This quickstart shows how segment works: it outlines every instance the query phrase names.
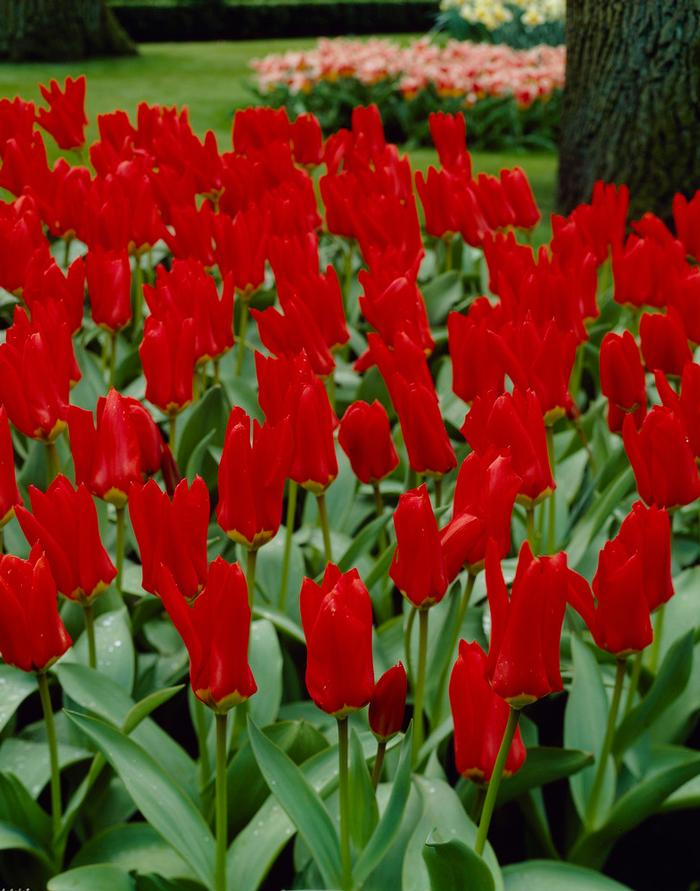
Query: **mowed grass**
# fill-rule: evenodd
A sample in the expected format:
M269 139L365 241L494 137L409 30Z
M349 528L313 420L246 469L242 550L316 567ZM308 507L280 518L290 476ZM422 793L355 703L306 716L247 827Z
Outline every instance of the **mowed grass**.
M221 150L231 146L231 123L234 110L253 103L251 60L269 53L308 48L315 44L315 37L279 40L162 44L142 44L138 58L103 59L63 63L0 64L0 96L40 100L38 84L84 73L88 78L87 111L90 122L88 133L89 142L97 137L96 116L121 107L133 115L140 101L188 107L193 128L201 134L210 129L216 134ZM473 152L474 171L496 174L501 168L521 165L528 175L546 221L553 208L557 157L552 153L495 153ZM410 150L413 167L424 170L437 160L432 148ZM547 236L544 225L536 234L536 241ZM410 40L412 35L400 35L397 39L403 42Z

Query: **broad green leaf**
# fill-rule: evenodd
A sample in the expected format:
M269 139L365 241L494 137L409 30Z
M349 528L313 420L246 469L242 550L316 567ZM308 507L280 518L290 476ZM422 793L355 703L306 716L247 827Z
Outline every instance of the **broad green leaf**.
M0 747L0 771L11 774L18 778L33 797L37 798L50 779L51 772L48 743L14 736L4 741ZM59 767L62 771L67 766L92 757L92 753L85 749L59 741L58 748Z
M184 685L181 684L157 690L145 697L134 705L127 714L124 720L122 729L125 734L129 734L136 728L157 708L164 704L179 692L184 689Z
M104 674L121 686L128 693L132 691L135 671L135 657L132 636L126 608L100 614L95 620L95 631L98 671ZM87 665L87 637L83 633L78 640L62 660L61 664L77 662Z
M615 477L597 498L585 514L585 518L577 524L568 546L569 560L571 566L575 569L585 557L589 546L597 533L602 529L620 502L632 489L634 485L634 477L632 468L628 466L620 475Z
M582 867L560 862L532 860L507 866L503 870L506 891L631 891L628 887L617 882L599 873Z
M176 458L179 469L187 468L192 454L200 443L209 433L213 431L211 442L219 446L223 445L225 431L231 407L228 397L221 386L214 386L208 390L201 399L183 412L183 416L179 419L176 452Z
M22 850L29 854L41 862L50 869L54 868L49 852L35 839L30 835L18 827L0 820L0 851L11 850Z
M253 614L256 618L265 619L275 626L279 631L297 642L305 644L305 637L302 628L296 623L281 613L276 610L254 605L253 610Z
M402 891L423 891L430 886L429 874L422 856L423 847L428 839L434 833L439 833L442 838L459 840L473 849L476 838L476 827L467 816L459 799L454 790L442 780L430 780L416 776L413 781L420 793L423 803L423 813L417 824L407 848L403 864L402 881ZM499 866L492 849L487 842L483 857L492 874L496 891L502 891L503 884Z
M503 804L520 796L529 790L577 773L592 764L594 759L592 754L577 750L549 747L537 747L528 747L526 761L519 771L503 781L499 791L498 802Z
M286 531L283 525L274 539L259 550L256 567L256 592L263 596L257 599L256 608L276 608L279 602L280 590ZM300 547L292 538L287 586L287 605L290 615L298 615L298 596L305 573L304 557ZM264 605L259 602L262 598Z
M664 812L678 810L688 810L700 808L700 776L697 776L684 784L667 798L660 809Z
M349 819L350 835L354 848L358 851L364 851L368 841L376 826L379 818L375 792L372 783L363 749L356 731L352 728L350 735L349 779L350 797L350 812Z
M692 667L694 632L690 630L672 645L662 663L658 673L650 688L642 700L623 720L617 729L613 743L613 752L622 753L670 706L686 687Z
M193 872L178 853L147 823L135 822L111 827L96 835L89 838L72 861L71 866L76 867L103 863L116 865L126 871L134 871L140 873L155 872L166 878L195 878Z
M263 726L274 722L277 717L282 698L282 673L283 661L279 641L273 624L268 619L260 619L252 622L251 629L249 662L261 695L252 697L249 703L249 714L256 723Z
M37 690L37 683L34 675L20 670L11 666L2 664L0 668L0 731L4 728L22 702L30 695Z
M403 739L399 764L391 786L391 793L385 809L374 831L356 863L353 875L357 884L361 886L381 861L392 844L400 829L411 786L412 734L410 727Z
M48 816L17 778L9 774L0 773L0 821L3 825L15 827L34 840L39 847L48 849L51 838L51 822Z
M564 744L567 748L592 753L596 758L601 750L607 722L609 705L600 668L591 649L572 634L571 641L573 665L573 680L566 707L564 721ZM584 819L596 769L594 764L572 775L569 782L575 806L580 818ZM599 813L605 813L612 803L615 793L615 769L613 760L609 758L599 803Z
M458 270L449 270L434 277L422 289L428 315L431 325L436 325L444 323L450 310L458 304L462 299L464 292L461 275Z
M291 759L266 737L249 717L248 722L249 739L259 767L272 792L294 823L309 849L324 879L325 884L331 888L340 886L340 851L336 830L321 798Z
M162 837L178 851L205 885L213 883L214 840L209 828L198 810L182 788L163 769L155 758L133 740L102 721L87 716L69 713L71 720L92 739L115 770L144 817Z
M337 563L341 571L345 572L355 567L358 559L371 551L375 545L380 531L385 528L392 516L390 511L385 510L381 517L376 517L364 527L353 539L350 545L340 558Z
M473 849L456 839L444 842L431 838L427 841L422 853L429 874L431 891L462 891L465 887L472 891L492 891L495 887L494 880L487 864Z
M87 866L72 869L54 877L48 882L47 891L136 891L136 884L134 879L124 870L116 866L104 864Z

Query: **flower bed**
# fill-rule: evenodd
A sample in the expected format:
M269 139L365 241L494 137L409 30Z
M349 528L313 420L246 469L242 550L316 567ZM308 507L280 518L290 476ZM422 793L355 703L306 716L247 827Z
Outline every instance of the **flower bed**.
M521 169L474 177L462 116L434 115L429 122L441 164L414 179L408 160L386 142L377 108L356 108L351 127L323 141L317 120L259 107L236 114L231 151L193 133L184 112L142 105L134 122L122 110L99 118L100 142L85 146L84 80L43 90L46 106L0 101L0 186L11 194L0 206L0 311L5 329L0 351L0 685L4 690L0 752L1 875L6 883L61 889L399 888L443 891L447 887L624 890L602 874L615 845L627 841L636 853L615 872L637 890L667 887L669 860L679 882L690 885L700 757L692 744L698 716L699 365L692 360L698 341L700 196L674 201L675 234L651 214L627 225L627 189L597 183L591 202L552 220L553 238L535 253L528 240L541 215ZM635 844L640 825L666 826L685 809L660 848ZM75 161L47 166L43 130Z
M261 101L286 108L294 115L307 110L317 115L327 133L348 125L354 106L373 102L379 107L386 129L396 141L429 142L428 115L434 111L455 112L466 109L471 147L494 149L506 147L554 147L560 111L560 92L564 82L565 48L542 46L527 50L514 50L506 46L450 40L443 46L424 38L405 46L384 38L371 40L321 39L314 50L270 55L253 63Z

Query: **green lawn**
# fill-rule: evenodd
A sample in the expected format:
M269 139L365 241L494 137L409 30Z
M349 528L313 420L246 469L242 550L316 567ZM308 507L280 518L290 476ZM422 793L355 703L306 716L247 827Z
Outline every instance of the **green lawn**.
M113 60L104 59L71 63L0 64L0 96L21 96L26 99L39 99L38 83L85 73L88 79L87 111L91 122L88 138L96 137L95 117L100 113L121 108L133 113L140 101L189 107L192 125L200 134L211 128L218 138L220 148L229 148L231 117L234 109L252 102L250 60L267 53L309 47L315 43L315 38L258 41L143 45L139 57ZM546 219L553 206L556 156L552 154L473 153L475 170L496 173L503 167L519 164L526 170ZM429 149L419 149L410 152L415 168L425 168L435 161L435 153ZM411 35L400 35L400 40L409 40Z

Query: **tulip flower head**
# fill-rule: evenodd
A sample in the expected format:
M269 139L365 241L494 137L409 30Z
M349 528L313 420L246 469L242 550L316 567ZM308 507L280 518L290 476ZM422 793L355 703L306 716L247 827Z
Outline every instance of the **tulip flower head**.
M444 556L437 524L426 486L423 484L418 488L405 493L401 496L393 518L396 533L397 545L389 572L390 577L401 592L416 608L425 609L441 601L447 589L448 579Z
M37 121L41 127L51 134L60 148L65 150L80 148L85 144L85 128L87 121L85 110L86 78L82 75L76 79L66 77L63 92L55 79L51 81L49 87L41 85L40 90L43 98L48 105L48 109L39 108L37 115Z
M621 432L625 414L632 414L637 430L646 416L647 398L644 370L636 341L629 331L624 331L622 336L610 331L603 339L600 350L600 373L601 391L609 399L608 412L608 424L611 432Z
M407 676L403 664L399 662L385 672L376 683L369 705L368 715L370 728L380 742L386 742L402 730L404 720L407 689Z
M381 403L376 400L371 404L361 401L353 402L347 409L341 421L338 439L340 444L350 461L354 473L362 483L377 482L392 473L398 465L399 459L393 443L387 413Z
M10 521L15 514L15 509L22 501L17 487L14 456L14 451L7 412L4 406L0 405L0 529Z

